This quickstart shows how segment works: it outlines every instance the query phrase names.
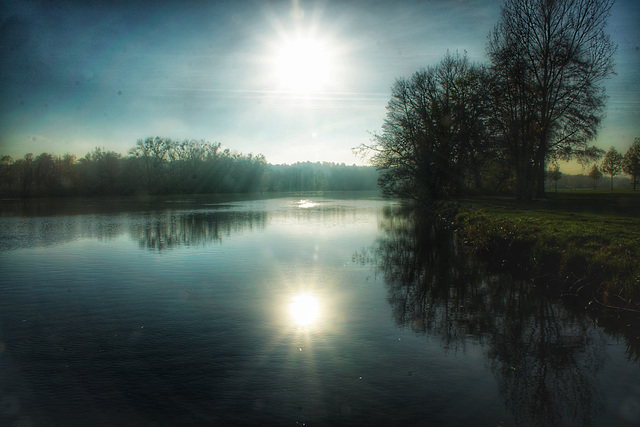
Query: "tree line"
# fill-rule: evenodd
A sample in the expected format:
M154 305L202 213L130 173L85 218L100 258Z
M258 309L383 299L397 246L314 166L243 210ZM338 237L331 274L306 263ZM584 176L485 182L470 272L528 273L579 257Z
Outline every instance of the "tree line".
M58 156L46 152L36 156L30 153L19 159L15 160L8 156L0 156L0 195L19 197L162 194L235 193L266 191L376 190L377 172L373 167L361 167L330 163L299 163L292 165L269 165L263 155L242 154L223 149L220 143L212 143L202 140L176 140L160 137L149 137L137 141L135 146L125 155L99 147L79 159L70 154Z
M323 162L300 162L290 165L268 165L263 181L263 191L364 191L377 190L378 174L376 168Z
M614 186L614 177L622 173L630 175L634 192L636 190L638 178L640 177L640 138L637 137L624 155L620 154L614 147L611 147L598 167L598 163L593 163L587 175L578 175L570 176L568 180L559 170L557 165L547 171L547 176L548 180L552 181L557 191L558 181L564 181L562 187L567 188L598 188L598 181L604 177L603 173L609 175L611 184L610 189L613 190Z
M374 133L370 143L354 148L381 171L380 183L383 193L428 203L450 197L465 191L511 191L520 199L543 197L549 166L564 160L576 160L588 165L604 156L604 151L592 145L605 112L604 81L613 74L613 57L617 48L604 31L614 0L505 0L499 21L489 35L487 47L488 64L472 63L466 55L448 53L439 64L417 71L409 78L398 78L392 88L386 116L381 131Z
M607 179L603 185L601 181L604 175L599 170L597 166L593 165L599 174L596 178L590 173L572 174L560 173L557 179L553 179L551 175L548 177L547 184L547 192L551 189L588 190L609 189L609 179ZM615 176L614 181L615 187L620 188L629 188L633 182L630 178L623 176Z
M602 177L602 173L608 174L611 179L611 190L613 190L613 178L623 172L632 178L633 189L635 192L638 179L640 178L640 138L636 138L624 156L613 147L607 152L603 159L599 170L596 164L593 165L589 175L597 184L597 180Z

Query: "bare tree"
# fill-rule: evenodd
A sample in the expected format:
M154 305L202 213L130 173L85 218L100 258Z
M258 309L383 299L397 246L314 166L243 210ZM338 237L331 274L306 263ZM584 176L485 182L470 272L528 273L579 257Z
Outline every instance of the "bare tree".
M381 171L379 182L385 195L404 197L427 203L444 198L457 192L463 184L466 176L471 175L476 182L480 181L479 165L483 163L478 159L487 153L485 147L489 140L485 125L488 114L487 72L484 68L471 64L465 56L447 55L439 64L417 72L409 79L398 79L392 89L392 96L387 106L387 115L380 134L374 134L371 144L358 147L354 150L366 156L371 155L370 162Z
M624 172L632 177L633 183L633 190L636 191L636 183L639 176L640 178L640 138L635 138L633 143L624 156L623 161L622 167Z
M610 175L611 179L611 190L613 190L613 180L614 176L618 174L622 171L623 157L614 147L611 147L609 151L606 154L602 162L601 167L602 172Z
M614 0L506 0L501 11L501 19L490 36L488 48L498 86L496 101L496 118L500 123L504 140L512 155L517 174L519 198L530 198L533 187L539 196L544 195L544 179L545 165L548 160L564 159L595 160L602 152L589 146L604 115L606 97L601 83L613 73L613 58L616 48L604 31Z
M597 184L598 180L602 178L602 174L595 163L593 165L588 175L590 178L594 180L594 188L597 189Z
M162 170L169 159L169 154L175 143L169 138L157 137L149 137L144 140L140 139L136 141L136 146L129 151L130 155L139 159L143 162L145 173L145 186L155 192L164 190L166 186L166 173Z

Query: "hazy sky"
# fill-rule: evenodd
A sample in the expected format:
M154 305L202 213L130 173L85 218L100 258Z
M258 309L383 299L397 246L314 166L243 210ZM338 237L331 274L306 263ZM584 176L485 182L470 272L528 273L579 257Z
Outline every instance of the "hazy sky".
M350 149L370 139L370 132L380 130L394 78L408 76L423 67L437 63L447 51L467 51L472 60L484 61L487 35L497 22L501 0L349 1L241 1L35 1L21 0L1 2L0 54L0 153L19 158L27 152L82 155L98 146L125 154L141 138L158 135L179 139L204 139L244 153L263 153L269 162L326 161L361 164ZM618 0L607 28L618 46L616 74L607 84L608 113L596 145L606 149L613 145L623 152L640 133L640 1Z

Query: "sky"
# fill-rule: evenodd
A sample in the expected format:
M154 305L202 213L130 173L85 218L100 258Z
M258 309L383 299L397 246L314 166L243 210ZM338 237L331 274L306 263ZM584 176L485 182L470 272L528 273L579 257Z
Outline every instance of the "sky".
M60 1L0 0L0 154L21 158L26 152L83 155L99 146L126 155L139 139L153 136L218 142L235 152L263 154L271 164L303 161L365 164L365 160L353 155L352 148L370 141L372 133L380 130L394 80L439 62L447 52L466 52L473 61L486 62L486 37L498 21L501 0L351 1L347 0L211 1ZM636 137L640 137L640 1L617 0L607 29L617 46L616 75L606 82L608 101L607 114L595 144L605 150L612 146L624 153Z

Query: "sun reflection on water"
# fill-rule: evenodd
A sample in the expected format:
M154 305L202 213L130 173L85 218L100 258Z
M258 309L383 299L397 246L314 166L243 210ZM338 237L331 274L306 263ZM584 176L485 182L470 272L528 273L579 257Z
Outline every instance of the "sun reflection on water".
M304 199L297 202L299 208L309 208L313 207L317 205L318 204L310 200Z
M306 294L300 294L293 297L289 305L289 312L295 323L301 326L305 326L313 324L318 319L320 312L320 305L318 299L312 295L304 293Z

